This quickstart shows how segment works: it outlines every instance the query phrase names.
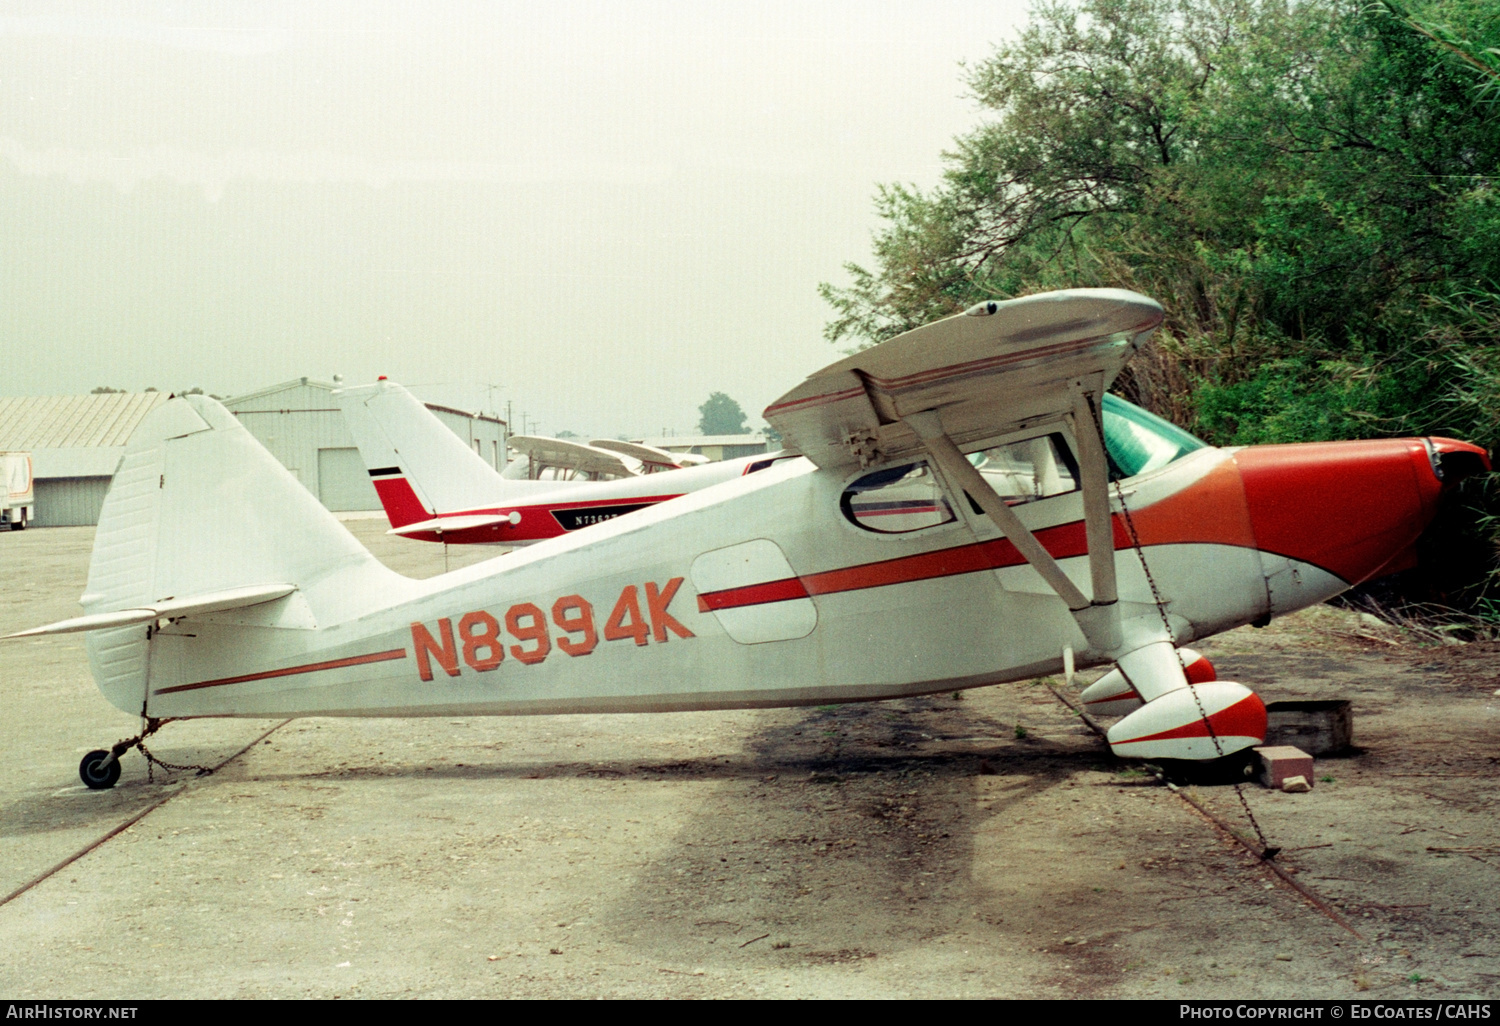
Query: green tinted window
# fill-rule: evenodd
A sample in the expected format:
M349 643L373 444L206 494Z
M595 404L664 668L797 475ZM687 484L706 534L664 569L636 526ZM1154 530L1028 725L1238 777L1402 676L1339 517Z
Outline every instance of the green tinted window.
M1206 447L1205 443L1169 422L1139 407L1111 394L1105 394L1102 405L1103 427L1106 449L1120 477L1129 477L1157 469L1193 451Z

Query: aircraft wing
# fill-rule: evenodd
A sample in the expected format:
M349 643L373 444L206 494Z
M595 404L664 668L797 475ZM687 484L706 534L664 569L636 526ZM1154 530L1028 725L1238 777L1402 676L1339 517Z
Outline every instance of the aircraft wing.
M626 464L619 454L585 444L550 437L517 435L508 438L509 447L530 457L535 464L573 469L583 473L595 473L626 477L636 476L637 472Z
M924 452L923 444L903 419L923 411L938 410L945 433L959 446L1060 416L1072 409L1074 382L1082 383L1089 393L1100 394L1164 318L1160 305L1145 296L1121 289L1078 289L977 304L965 312L920 327L819 370L764 411L765 419L781 433L787 445L823 467L844 467Z
M685 465L678 454L644 444L612 439L595 439L590 442L591 446L629 456L645 464L679 469Z

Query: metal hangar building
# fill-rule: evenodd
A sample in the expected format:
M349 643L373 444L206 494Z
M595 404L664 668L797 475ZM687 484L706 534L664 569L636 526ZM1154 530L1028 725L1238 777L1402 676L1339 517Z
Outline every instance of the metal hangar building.
M331 394L339 385L305 377L225 400L223 405L331 511L380 510L380 503L341 412ZM500 418L427 403L429 409L486 461L498 470L504 470L507 439L505 422Z
M107 489L133 431L143 418L169 397L163 392L54 396L0 397L0 451L27 451L32 454L36 501L33 527L96 525ZM378 510L381 506L332 394L337 385L304 377L223 401L225 406L331 511ZM427 403L434 414L490 464L503 470L507 438L504 419Z

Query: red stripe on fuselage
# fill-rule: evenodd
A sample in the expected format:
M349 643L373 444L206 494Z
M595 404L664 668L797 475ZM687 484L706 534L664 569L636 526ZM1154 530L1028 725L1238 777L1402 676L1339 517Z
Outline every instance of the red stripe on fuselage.
M293 675L401 659L406 659L406 649L396 649L321 662L170 687L155 690L153 694L159 695Z
M441 538L436 531L426 531L405 535L416 540L439 541L451 544L500 543L543 540L568 534L551 513L555 511L568 511L620 505L651 505L677 498L680 494L628 496L562 503L488 507L445 512L430 520L475 515L496 515L513 511L521 513L521 522L514 526L507 523L442 532Z
M830 594L997 569L1022 564L1024 559L1008 539L1001 538L910 556L902 557L704 594L699 597L700 610L705 611L760 604L816 595ZM1087 544L1083 521L1078 521L1037 532L1038 539L1057 559L1086 554ZM1116 548L1129 544L1118 521L1116 527Z
M1244 548L1258 548L1251 530L1239 474L1232 460L1226 460L1197 481L1150 506L1132 512L1132 519L1142 545L1183 544L1216 544ZM800 582L808 595L822 595L1005 568L1026 562L1009 539L998 539L789 578L790 582ZM726 609L802 597L791 593L778 596L768 588L785 582L771 582L700 595L700 609ZM1087 555L1085 522L1079 520L1035 531L1036 538L1056 560ZM1112 516L1114 549L1134 547L1122 516Z
M764 583L723 590L702 595L698 599L699 611L703 612L784 601L808 597L808 592L801 579L794 577Z

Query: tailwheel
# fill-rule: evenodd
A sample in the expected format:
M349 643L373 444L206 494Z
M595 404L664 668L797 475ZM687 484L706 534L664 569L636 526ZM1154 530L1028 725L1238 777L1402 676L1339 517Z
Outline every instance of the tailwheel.
M80 776L84 784L91 789L102 790L112 788L117 782L121 774L120 758L111 750L94 750L84 756L79 767Z
M121 774L120 760L131 748L139 748L148 761L148 776L152 764L160 765L167 769L192 768L207 772L203 767L177 767L155 758L144 745L144 740L172 720L145 717L143 730L138 736L118 741L111 749L90 751L80 762L79 771L83 783L91 789L104 790L115 786Z

